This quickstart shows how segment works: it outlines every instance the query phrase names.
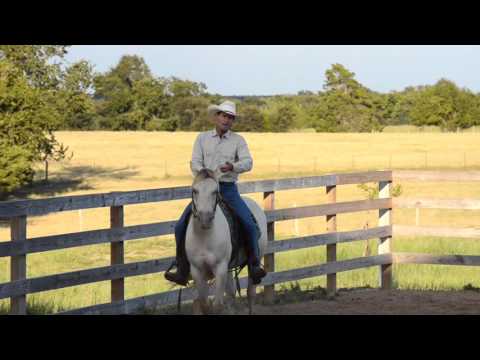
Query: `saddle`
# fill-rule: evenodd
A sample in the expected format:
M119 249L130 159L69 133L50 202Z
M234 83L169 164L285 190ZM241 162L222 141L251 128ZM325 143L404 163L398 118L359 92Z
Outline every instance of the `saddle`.
M232 252L228 268L230 269L239 269L239 271L248 264L248 250L246 242L247 234L239 218L232 207L222 199L218 203L229 225L232 248ZM261 235L261 231L256 219L250 211L250 215L254 222L257 229L257 234Z

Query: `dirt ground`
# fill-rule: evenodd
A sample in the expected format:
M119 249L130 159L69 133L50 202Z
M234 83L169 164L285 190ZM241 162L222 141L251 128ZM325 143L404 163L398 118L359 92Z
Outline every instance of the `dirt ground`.
M330 300L323 294L313 293L307 294L303 293L300 297L284 296L278 296L275 303L271 305L264 305L260 295L254 308L254 315L480 315L480 291L425 291L403 290L383 290L367 288L367 289L340 290L335 298ZM224 308L223 315L248 315L248 307L245 297ZM167 311L154 312L155 314L188 315L192 314L191 305L184 304L179 314L176 309L171 308Z
M324 291L294 292L284 293L277 296L274 304L270 305L263 304L262 295L258 296L253 315L480 315L480 290L458 291L425 291L403 290L383 290L371 288L361 288L359 289L340 289L335 298L331 300L327 298ZM242 297L226 307L222 313L224 315L248 315L248 307L246 299ZM179 313L175 306L161 311L150 312L150 314L191 315L192 311L191 304L183 304Z
M260 315L337 315L444 315L480 314L480 293L473 291L426 291L394 290L362 289L344 292L340 291L334 300L320 299L283 304L275 304L270 306L256 305L254 313Z

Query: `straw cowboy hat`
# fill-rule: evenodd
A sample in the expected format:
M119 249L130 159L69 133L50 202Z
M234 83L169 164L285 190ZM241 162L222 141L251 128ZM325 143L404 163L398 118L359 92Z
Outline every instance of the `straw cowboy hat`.
M236 106L234 102L230 101L225 101L219 105L210 105L208 108L208 114L211 116L217 113L218 112L222 112L238 117L237 113L236 112Z

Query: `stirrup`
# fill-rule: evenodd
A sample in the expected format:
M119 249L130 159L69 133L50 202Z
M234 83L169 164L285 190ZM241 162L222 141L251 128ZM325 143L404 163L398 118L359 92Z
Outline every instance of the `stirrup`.
M176 260L173 260L169 267L165 272L165 273L169 273L170 271L173 267L177 267L178 269L177 262Z
M178 263L175 259L166 271L165 270L164 276L168 281L176 283L178 285L187 286L190 279L188 271L186 275L182 275L179 268ZM176 267L177 272L171 272L170 270L174 267Z
M171 273L165 273L164 276L168 281L173 282L178 285L187 286L189 280L188 276L184 277L183 277L177 272L178 273L173 273L169 272Z
M253 276L252 271L251 272L253 265L249 266L249 276L252 280L254 285L255 285L259 284L262 280L267 274L267 273L261 265L262 264L259 264L255 266L259 271L260 273L256 275L258 276Z

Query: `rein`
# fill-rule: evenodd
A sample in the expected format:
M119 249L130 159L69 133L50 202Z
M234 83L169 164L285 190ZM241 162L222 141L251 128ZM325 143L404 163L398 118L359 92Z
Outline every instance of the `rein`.
M217 192L215 200L215 204L213 210L213 214L215 214L216 210L216 208L219 202L222 201L222 198L220 193L218 181L217 184ZM191 194L192 208L192 213L194 217L198 219L198 213L197 209L193 196L193 189Z

